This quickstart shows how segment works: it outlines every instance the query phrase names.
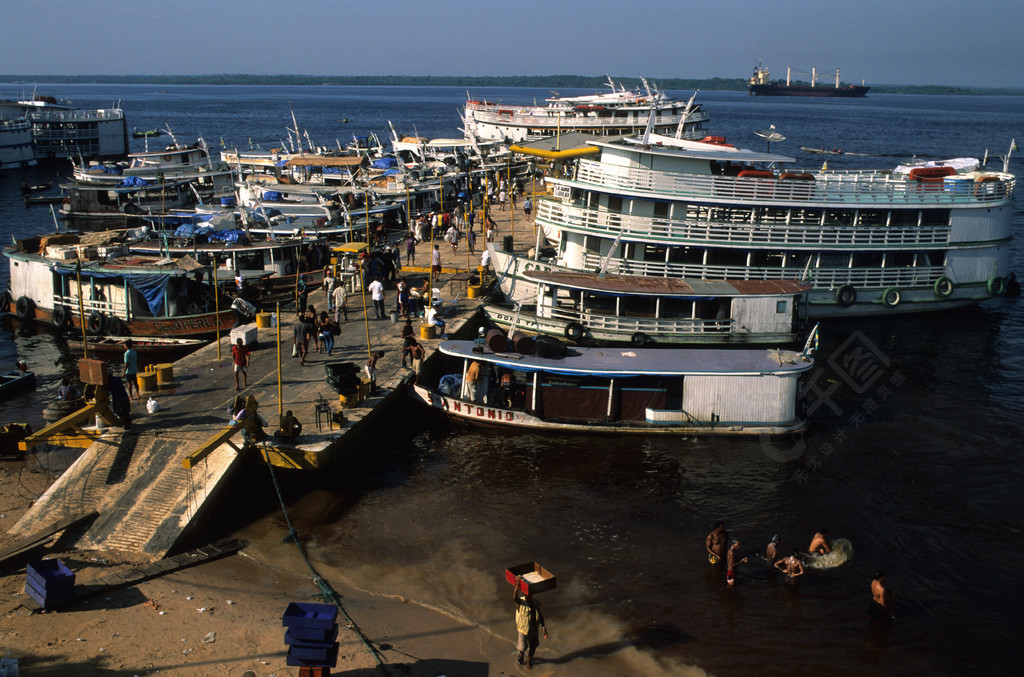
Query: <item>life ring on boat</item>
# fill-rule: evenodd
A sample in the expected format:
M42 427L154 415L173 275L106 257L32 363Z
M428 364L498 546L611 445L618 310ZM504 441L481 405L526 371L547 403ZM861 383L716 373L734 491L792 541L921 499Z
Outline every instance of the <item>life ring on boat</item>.
M933 287L934 293L941 298L947 298L953 293L954 287L954 283L949 277L943 276L936 280Z
M639 331L637 331L632 334L631 338L631 342L634 346L639 347L643 347L650 342L650 337L644 333Z
M35 316L35 304L33 300L27 296L23 296L18 298L15 304L15 309L17 317L24 321L32 320Z
M127 327L122 319L114 315L111 315L106 318L105 325L105 333L110 336L124 336L127 332Z
M138 214L140 210L138 206L133 203L128 203L123 206L123 212L126 214Z
M988 279L986 287L989 294L994 295L1002 295L1006 290L1006 282L1001 276L994 276Z
M814 181L815 179L811 173L803 172L784 172L779 175L779 180L791 180Z
M837 304L844 307L848 307L854 304L857 298L857 293L855 288L850 284L840 286L835 293L835 299Z
M284 275L291 275L295 273L295 264L291 261L287 261L284 267Z
M567 339L574 341L581 339L584 333L584 326L580 323L576 321L572 321L567 324L564 330L564 334Z
M106 323L103 315L98 311L94 311L89 316L87 320L87 332L93 335L100 335L104 331Z
M895 307L901 302L901 292L895 287L890 287L883 290L881 298L883 304L888 307Z
M52 316L53 324L57 330L63 330L67 328L71 319L71 314L69 309L63 305L57 305L53 310Z

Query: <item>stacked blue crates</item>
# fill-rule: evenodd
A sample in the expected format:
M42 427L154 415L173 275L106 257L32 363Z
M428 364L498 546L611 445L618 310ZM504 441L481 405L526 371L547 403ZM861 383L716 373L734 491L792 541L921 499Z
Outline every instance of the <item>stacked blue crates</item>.
M57 558L28 563L27 568L27 575L25 592L45 610L54 609L68 604L73 600L74 592L75 574Z
M290 666L332 668L336 666L339 648L337 615L339 610L335 605L293 602L287 607L281 623L287 628L285 635L285 643L289 645L286 662Z

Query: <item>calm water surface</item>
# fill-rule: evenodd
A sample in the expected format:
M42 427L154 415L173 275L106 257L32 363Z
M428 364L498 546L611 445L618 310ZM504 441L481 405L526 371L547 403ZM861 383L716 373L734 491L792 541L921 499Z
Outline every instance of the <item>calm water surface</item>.
M814 411L818 424L801 440L621 439L605 435L565 437L455 430L420 419L414 410L400 415L406 433L367 447L362 461L295 502L293 516L323 574L365 589L404 596L490 630L492 669L514 670L509 653L514 638L503 568L534 559L559 575L559 588L543 597L551 637L537 655L563 675L610 674L883 674L888 675L1006 673L1017 663L1024 551L1019 493L1024 474L1021 446L1024 400L1024 329L1016 300L997 299L971 310L909 318L824 324L815 384L828 400ZM457 136L464 88L75 86L41 87L40 91L94 107L121 101L132 128L171 127L183 142L202 135L210 144L280 146L293 109L300 124L320 146L372 131L383 137L389 119L403 135ZM829 167L892 166L903 159L1004 154L1013 136L1024 138L1024 109L1019 98L871 95L863 100L758 99L735 93L699 93L712 117L711 131L741 146L762 147L752 131L773 124L788 140L772 147L809 168L823 161L798 147L838 147L867 156L828 156ZM839 568L809 571L795 590L781 584L753 557L734 589L726 589L703 556L703 539L716 519L723 519L744 550L761 550L774 533L786 548L804 546L821 525L853 543L854 556ZM34 421L67 364L57 342L48 335L21 337L0 332L0 364L22 356L42 375L38 393L2 403L4 419ZM37 182L64 168L50 166L23 173L0 173L0 235L5 239L53 230L48 211L23 206L16 191L22 180ZM898 619L884 628L870 627L866 614L871 573L883 566L898 597ZM273 513L240 531L269 557L289 558L277 543L285 527ZM472 96L523 104L547 96L547 90L474 89ZM0 84L0 98L21 95L25 87ZM1019 238L1014 246L1015 269L1022 273ZM1018 192L1015 225L1024 219Z

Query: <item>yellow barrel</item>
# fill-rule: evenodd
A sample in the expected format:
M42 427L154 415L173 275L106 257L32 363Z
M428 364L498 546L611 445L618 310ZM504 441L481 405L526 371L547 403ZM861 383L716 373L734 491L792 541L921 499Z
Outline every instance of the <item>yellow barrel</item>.
M342 408L355 408L360 402L359 392L357 392L351 395L339 394L339 403Z
M467 298L479 298L481 291L481 285L471 285L467 287Z
M436 329L435 325L421 324L420 327L420 339L434 339L435 337Z
M173 383L173 364L168 363L154 365L154 369L156 376L156 381L158 385L169 385Z
M261 312L257 314L256 321L257 328L271 328L273 325L273 313L269 312Z
M141 373L138 374L137 379L139 384L140 392L153 392L157 390L157 373L152 371Z

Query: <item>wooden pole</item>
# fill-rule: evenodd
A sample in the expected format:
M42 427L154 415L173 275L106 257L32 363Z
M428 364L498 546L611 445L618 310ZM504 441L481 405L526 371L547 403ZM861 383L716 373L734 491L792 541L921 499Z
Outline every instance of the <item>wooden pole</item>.
M280 302L276 302L276 323L277 345L277 364L278 400L279 420L283 415L283 400L282 393L283 389L282 382L282 366L281 343L281 327Z
M217 345L217 353L218 367L222 366L220 363L222 358L221 353L220 337L219 332L219 292L217 278L217 259L215 254L213 257L213 273L212 277L215 302L215 317L214 321L215 327L215 341Z
M84 314L84 305L82 293L81 270L81 263L79 259L76 263L77 289L78 293L78 301L83 342L83 354L84 358L88 359L88 351L86 331L86 322Z

